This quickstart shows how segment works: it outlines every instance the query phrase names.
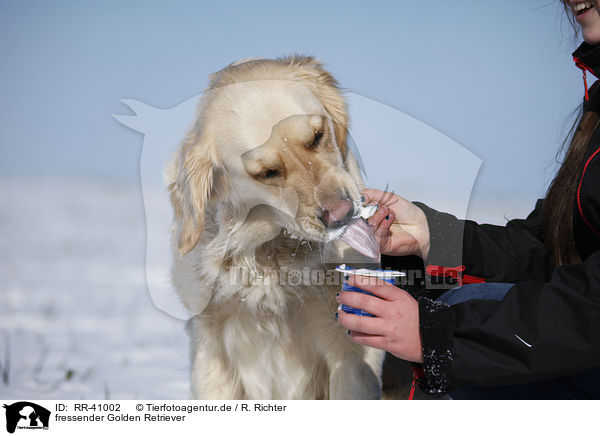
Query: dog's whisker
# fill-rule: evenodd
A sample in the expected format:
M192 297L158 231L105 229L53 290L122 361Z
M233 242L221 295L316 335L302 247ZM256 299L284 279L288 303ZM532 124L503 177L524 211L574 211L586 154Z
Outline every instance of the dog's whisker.
M298 248L300 245L302 241L303 240L298 240L298 244L297 242L293 255L292 253L292 257L295 257L297 253Z

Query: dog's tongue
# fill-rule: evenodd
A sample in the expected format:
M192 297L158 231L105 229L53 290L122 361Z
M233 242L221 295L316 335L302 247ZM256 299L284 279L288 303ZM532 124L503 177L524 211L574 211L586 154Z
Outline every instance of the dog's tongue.
M378 260L380 256L380 247L375 237L373 229L370 227L364 219L360 218L353 221L347 228L341 237L342 240L351 247L360 253L371 258Z

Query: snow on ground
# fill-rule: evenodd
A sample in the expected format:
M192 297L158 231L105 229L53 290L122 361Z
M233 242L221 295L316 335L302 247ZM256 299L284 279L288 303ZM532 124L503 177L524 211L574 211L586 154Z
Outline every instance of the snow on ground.
M76 181L28 181L0 179L0 368L0 397L7 399L144 399L152 398L185 399L189 396L187 336L184 331L184 321L171 317L153 306L147 290L145 272L145 253L146 233L142 195L138 185L124 185Z

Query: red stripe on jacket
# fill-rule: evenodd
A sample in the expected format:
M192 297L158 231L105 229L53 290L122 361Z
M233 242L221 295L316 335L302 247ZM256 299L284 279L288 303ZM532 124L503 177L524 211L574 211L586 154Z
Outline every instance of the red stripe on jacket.
M453 279L457 280L459 285L468 284L481 283L485 283L485 279L478 277L466 274L463 273L466 268L464 264L456 267L447 267L435 265L428 265L426 268L426 274L437 277L449 277Z

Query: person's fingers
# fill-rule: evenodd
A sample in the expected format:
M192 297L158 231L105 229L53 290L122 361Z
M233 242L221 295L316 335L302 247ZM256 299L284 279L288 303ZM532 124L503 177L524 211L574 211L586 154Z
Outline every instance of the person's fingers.
M388 206L397 202L398 196L391 192L378 190L369 188L365 188L361 193L361 194L365 199L364 203L373 204L388 205Z
M381 238L384 236L388 235L391 226L394 221L395 217L392 211L388 211L388 213L384 218L378 225L375 230L375 235Z
M374 315L379 317L384 314L386 301L380 298L359 292L350 292L341 292L339 296L335 299L340 303L356 309L361 309Z
M389 218L389 207L385 206L380 205L380 206L373 216L368 219L367 222L368 223L370 227L375 228L388 216Z
M375 277L366 276L350 275L350 277L347 281L347 284L351 286L356 287L369 292L385 300L391 301L395 301L402 292L407 292L387 282Z
M376 204L382 197L384 193L381 191L374 189L369 188L365 188L365 189L361 191L361 194L364 198L363 203L366 204Z
M391 254L393 251L393 244L398 243L399 241L397 235L393 234L390 229L394 220L394 214L390 211L386 216L379 224L375 229L374 234L375 234L375 238L379 244L380 248L380 252L386 254ZM393 242L392 237L394 237L394 241Z
M342 310L337 310L339 324L343 326L349 330L366 334L381 335L386 331L385 321L379 318L375 317L363 316L347 313Z
M349 331L349 335L352 340L357 343L379 349L385 350L387 346L388 342L387 338L385 336L365 334L360 332L353 331Z

